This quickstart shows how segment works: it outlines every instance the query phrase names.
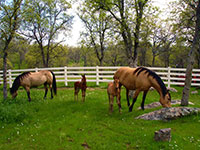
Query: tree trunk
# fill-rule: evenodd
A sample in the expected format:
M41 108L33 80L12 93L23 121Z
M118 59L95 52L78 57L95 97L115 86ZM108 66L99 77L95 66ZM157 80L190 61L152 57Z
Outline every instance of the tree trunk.
M155 57L157 56L153 55L152 66L152 68L155 64Z
M7 99L7 52L4 52L3 63L3 94L4 100Z
M197 16L196 22L195 33L191 49L189 53L188 62L186 73L186 76L185 83L182 96L181 103L182 106L187 106L188 104L189 95L191 84L192 76L192 72L194 61L194 55L195 51L197 51L199 46L200 36L200 0L198 2L198 3L196 11L196 18Z

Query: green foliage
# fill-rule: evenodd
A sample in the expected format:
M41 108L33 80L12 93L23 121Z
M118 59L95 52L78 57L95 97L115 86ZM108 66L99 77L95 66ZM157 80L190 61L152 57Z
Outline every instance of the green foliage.
M52 61L52 57L50 57L50 54L54 53L54 51L58 45L62 42L63 42L62 39L57 40L58 36L61 32L63 32L65 36L71 28L72 24L73 16L69 15L67 10L71 8L71 4L65 1L61 0L33 0L35 1L30 0L26 0L25 2L25 6L23 12L23 19L24 17L23 23L21 27L21 32L27 37L31 39L37 43L40 50L40 54L42 57L42 62L44 67L48 67L50 64L51 59Z
M7 99L7 100L0 103L0 122L7 123L17 123L21 122L28 116L27 111L28 110L24 110L23 105L23 104L20 105L15 103L17 102L14 100Z
M8 69L13 69L13 65L8 59L7 64ZM0 66L0 70L3 70L3 65L2 61L3 63L3 58L0 58L0 63L1 61Z

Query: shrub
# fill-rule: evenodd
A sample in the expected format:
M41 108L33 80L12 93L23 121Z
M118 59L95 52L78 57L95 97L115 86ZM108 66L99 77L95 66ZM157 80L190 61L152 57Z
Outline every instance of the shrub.
M0 104L0 121L6 123L22 122L27 116L27 112L23 109L23 106L18 104L7 102L3 102L1 103Z

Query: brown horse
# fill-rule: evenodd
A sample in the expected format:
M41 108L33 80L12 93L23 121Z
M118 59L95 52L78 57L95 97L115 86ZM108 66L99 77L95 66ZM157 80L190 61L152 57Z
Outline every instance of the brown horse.
M53 98L53 90L54 92L55 96L57 92L56 81L55 74L51 71L45 70L41 70L43 71L35 72L25 72L16 77L16 79L15 79L11 89L10 88L10 92L13 98L15 98L17 95L17 91L20 86L24 87L25 91L26 90L29 102L30 100L31 102L30 92L30 88L32 87L36 87L41 85L44 84L45 89L45 93L44 97L45 99L48 91L48 87L47 86L48 84L51 92L51 98Z
M143 91L143 99L141 105L141 107L144 111L144 104L147 92L151 86L155 88L159 94L160 96L160 103L161 103L163 107L171 107L171 97L169 92L166 88L165 85L159 76L154 72L148 69L143 67L133 68L126 67L122 67L117 70L114 75L114 78L119 78L120 84L120 89L122 85L126 88L127 92L126 90L127 103L129 107L129 111L131 112L134 104L140 92ZM130 107L129 98L129 90L135 90L135 92L133 96L133 101Z
M74 83L74 91L75 89L74 94L74 100L76 100L76 98L78 102L78 94L80 89L81 89L82 93L82 100L84 103L85 99L85 95L87 86L86 83L86 79L85 75L82 75L82 77L81 81L78 81Z
M115 98L116 96L118 106L119 108L119 112L121 112L121 108L120 97L121 99L120 92L119 84L120 86L119 79L114 79L114 81L109 83L108 82L107 92L109 100L109 112L112 113L113 111L114 96Z

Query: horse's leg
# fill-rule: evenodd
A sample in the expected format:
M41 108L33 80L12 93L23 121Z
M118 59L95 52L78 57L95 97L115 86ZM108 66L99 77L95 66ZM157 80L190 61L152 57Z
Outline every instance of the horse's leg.
M49 86L51 93L51 99L53 99L53 91L51 83Z
M30 92L30 88L28 87L24 87L27 93L28 98L29 102L31 101Z
M74 97L75 102L77 100L78 102L78 94L80 89L77 87L75 88Z
M110 108L111 104L110 94L108 93L109 105L109 112L111 112L111 106Z
M141 105L141 109L144 110L144 105L145 99L148 91L149 90L143 92L143 99Z
M111 114L113 112L113 108L114 96L113 95L109 95L109 101L110 109L109 110Z
M134 104L135 103L140 92L141 91L137 89L134 94L133 99L133 101L130 107L129 108L129 112L131 112L133 108Z
M46 97L48 90L47 83L44 84L45 92L44 99L46 99Z
M120 100L121 98L120 93L117 97L117 102L119 109L120 114L121 112L121 104Z
M129 89L126 88L126 94L127 102L128 108L130 106L129 97Z
M85 100L85 96L86 90L84 89L82 89L82 99L83 103Z

